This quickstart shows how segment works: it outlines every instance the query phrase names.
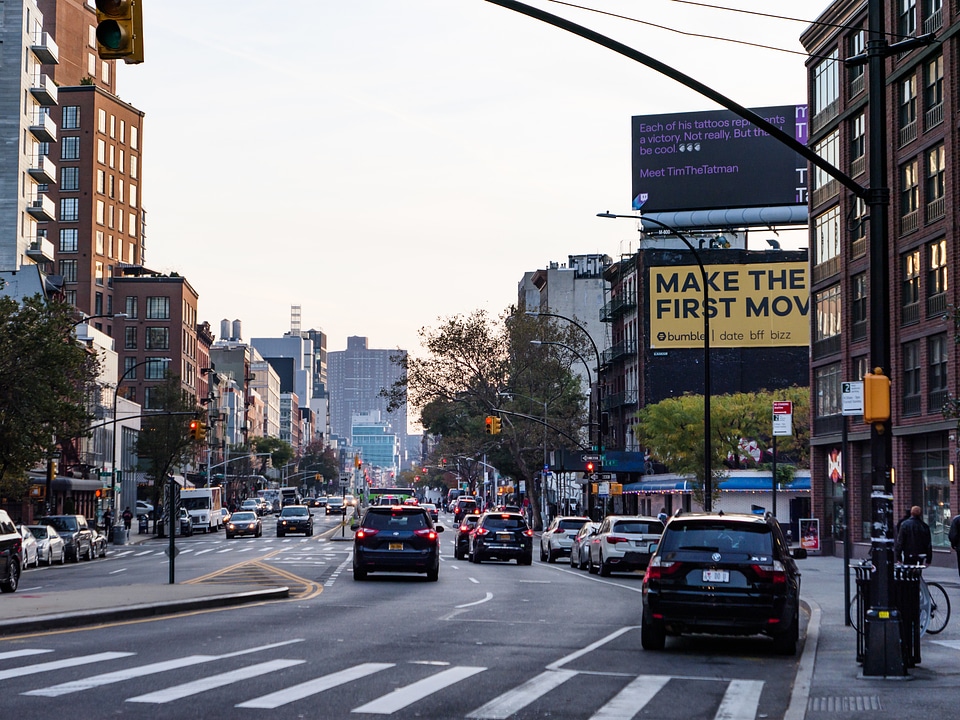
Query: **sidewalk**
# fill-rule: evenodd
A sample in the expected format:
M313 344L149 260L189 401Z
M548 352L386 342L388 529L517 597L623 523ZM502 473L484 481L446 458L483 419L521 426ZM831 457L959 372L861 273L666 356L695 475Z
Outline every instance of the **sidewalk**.
M960 702L960 687L956 681L960 663L960 616L952 618L944 631L937 636L925 635L921 640L921 662L909 671L905 678L863 678L861 666L856 662L856 630L845 625L844 604L844 564L842 558L812 556L797 562L802 572L801 597L811 612L792 705L786 717L790 720L835 716L848 717L860 712L894 711L901 717L907 709L911 717L945 717L945 708L951 716ZM931 567L924 570L924 579L942 584L946 590L954 612L960 612L960 583L956 569ZM851 571L851 598L856 592L856 584Z

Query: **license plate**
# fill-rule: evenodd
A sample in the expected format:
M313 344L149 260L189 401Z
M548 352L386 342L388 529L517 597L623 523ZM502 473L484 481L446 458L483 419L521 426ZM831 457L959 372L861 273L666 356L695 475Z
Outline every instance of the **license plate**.
M512 538L512 534L510 533L498 533L496 538L500 541L510 541Z
M703 581L709 583L729 583L729 572L721 570L703 570Z
M403 550L404 546L402 542L393 542L389 543L389 550Z

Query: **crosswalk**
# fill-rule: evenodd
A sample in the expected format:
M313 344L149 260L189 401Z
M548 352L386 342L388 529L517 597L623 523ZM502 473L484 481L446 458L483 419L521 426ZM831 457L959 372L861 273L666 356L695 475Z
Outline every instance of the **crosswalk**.
M288 562L301 562L312 561L318 564L325 564L325 560L332 560L353 548L350 544L329 542L321 538L274 538L230 540L212 538L208 539L199 539L178 545L178 558L199 557L208 554L220 556L227 555L237 555L251 558L281 550L283 554L271 558L271 562L279 563ZM162 558L166 561L168 549L165 544L146 548L138 546L111 551L107 557L114 559L137 558Z
M400 714L406 708L420 717L425 700L450 697L447 689L496 670L480 665L433 662L363 662L304 679L312 667L299 638L216 655L200 654L177 658L141 661L137 653L117 651L59 657L48 647L25 647L0 653L0 681L16 677L22 703L58 699L111 686L110 696L122 698L124 702L152 706L187 703L191 709L203 706L205 694L210 693L210 704L218 703L216 689L229 687L237 708L277 711L277 717L298 711L298 705L339 687L350 691L337 697L353 700L341 712L380 715ZM593 706L575 716L601 720L628 720L645 714L643 710L661 694L661 702L672 694L666 689L671 680L696 680L715 688L714 720L754 720L758 714L764 682L744 679L681 678L665 675L610 673L605 680L620 687L602 695L575 687L570 691ZM473 693L479 687L495 687L499 693L471 711L457 703L455 714L469 720L503 720L518 716L564 686L581 682L594 689L599 673L563 668L547 668L505 690L500 683L471 684ZM49 683L66 675L72 679ZM279 681L287 686L275 688Z

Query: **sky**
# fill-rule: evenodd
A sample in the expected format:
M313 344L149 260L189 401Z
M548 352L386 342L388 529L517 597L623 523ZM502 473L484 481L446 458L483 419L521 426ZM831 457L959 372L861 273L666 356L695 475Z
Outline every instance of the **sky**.
M495 316L515 302L522 274L574 254L605 253L615 258L638 249L635 222L595 218L597 212L630 213L630 117L636 115L720 109L698 94L608 49L484 0L289 0L280 4L249 0L165 1L144 3L144 64L118 68L118 95L144 112L142 200L147 213L145 264L153 270L183 274L200 294L199 314L218 333L221 318L242 320L244 338L282 335L290 326L291 305L302 306L302 329L321 328L328 334L328 350L343 350L349 335L367 336L373 348L403 348L418 353L420 327L438 327L440 319L483 309ZM601 32L694 77L749 108L806 102L804 59L798 38L808 24L736 13L670 0L582 0L592 11L545 0L529 0L531 5ZM826 0L714 0L716 4L813 21L828 5ZM669 28L794 50L793 54L672 32ZM783 247L807 246L797 233Z

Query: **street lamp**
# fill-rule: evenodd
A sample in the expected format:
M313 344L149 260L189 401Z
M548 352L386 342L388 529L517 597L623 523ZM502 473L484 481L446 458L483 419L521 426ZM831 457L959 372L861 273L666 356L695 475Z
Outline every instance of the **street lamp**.
M596 358L597 383L596 388L596 424L590 422L589 434L591 441L591 451L599 453L599 459L596 472L599 472L602 467L602 440L599 421L601 416L601 389L599 379L601 363L600 354L596 344L589 332L583 325L568 317L554 313L528 310L524 314L534 317L553 317L567 321L584 333L589 341ZM588 482L585 486L585 501L584 505L589 513L590 507L590 485ZM591 388L591 397L593 394L593 388L592 377L588 376ZM593 443L594 431L596 442Z
M609 218L625 218L641 221L641 229L644 223L651 223L664 229L678 237L692 253L700 270L703 297L702 304L703 331L704 403L704 511L712 512L712 494L713 490L712 475L711 440L711 382L710 359L709 290L709 277L697 249L680 231L656 219L638 216L613 214L609 212L598 213L596 217Z
M171 358L152 358L139 362L127 368L119 378L114 388L113 405L113 439L111 445L111 489L115 490L117 478L117 459L119 454L117 450L117 444L121 433L118 418L118 399L120 387L125 379L138 367L146 365L150 363L168 363L172 362ZM114 507L119 509L119 505L120 496L114 492ZM173 526L171 522L171 535L173 532Z
M112 313L88 315L81 313L81 319L71 324L74 328L82 324L88 323L92 319L106 318L115 319L127 319L128 315L125 313Z

